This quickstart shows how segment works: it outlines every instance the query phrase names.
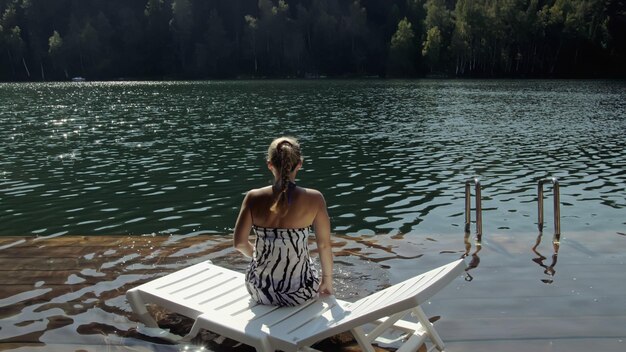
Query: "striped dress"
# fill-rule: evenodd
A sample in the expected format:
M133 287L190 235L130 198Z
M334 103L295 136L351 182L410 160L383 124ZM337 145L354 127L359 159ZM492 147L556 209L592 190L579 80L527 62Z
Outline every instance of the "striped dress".
M308 249L309 228L293 229L263 228L255 226L253 228L256 234L255 248L252 260L246 272L246 287L253 299L261 304L283 306L294 306L299 305L317 296L320 282L317 271L313 266Z

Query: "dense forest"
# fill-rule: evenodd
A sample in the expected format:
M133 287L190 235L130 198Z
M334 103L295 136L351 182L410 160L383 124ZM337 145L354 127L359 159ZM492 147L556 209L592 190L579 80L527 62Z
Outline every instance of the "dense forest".
M459 77L626 77L626 6L624 0L0 0L0 81L19 81L67 80L75 76L83 76L90 80L109 79L188 79L258 77L413 77L434 76Z

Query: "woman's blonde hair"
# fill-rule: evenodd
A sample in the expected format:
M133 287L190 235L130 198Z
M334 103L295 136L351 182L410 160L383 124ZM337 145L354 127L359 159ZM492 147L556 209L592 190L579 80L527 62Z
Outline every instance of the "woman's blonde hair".
M288 212L289 198L289 180L290 175L303 160L299 143L297 139L292 137L280 137L273 140L268 149L268 153L267 160L277 169L279 174L277 184L279 191L269 211L277 213L281 216L285 216Z

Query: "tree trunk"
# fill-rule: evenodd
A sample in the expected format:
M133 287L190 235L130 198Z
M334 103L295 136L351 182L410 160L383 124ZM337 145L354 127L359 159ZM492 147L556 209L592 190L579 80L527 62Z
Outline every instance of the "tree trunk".
M494 39L494 41L491 58L491 65L490 72L493 77L494 74L495 67L496 65L498 48L497 42L497 39Z
M553 74L555 69L558 62L558 59L560 52L562 44L562 39L560 42L559 40L559 45L556 51L553 61L550 71L551 74Z
M16 74L16 73L10 49L7 48L7 53L9 58L9 62L11 66L12 73L15 78Z
M258 63L256 47L256 35L257 34L253 33L253 44L252 42L253 48L254 64L254 68L255 76L258 72Z
M531 50L533 54L531 63L530 64L530 73L535 73L535 63L537 60L537 45L534 45L534 43Z
M22 62L28 77L29 78L31 77L30 72L26 63L24 57L22 57Z
M85 72L83 58L82 51L79 50L79 58L81 70L81 74L84 78L85 75Z

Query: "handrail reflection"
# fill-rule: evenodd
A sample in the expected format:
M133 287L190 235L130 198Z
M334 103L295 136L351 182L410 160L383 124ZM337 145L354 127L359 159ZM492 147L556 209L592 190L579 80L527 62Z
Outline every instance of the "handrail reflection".
M535 244L532 248L532 251L538 256L531 260L541 267L545 269L544 272L548 277L540 280L546 284L550 284L554 282L554 277L556 272L555 267L557 263L558 256L558 252L560 247L560 242L555 238L559 237L555 235L552 242L553 246L553 252L550 265L545 264L544 262L547 258L538 251L537 249L541 243L542 237L542 233L540 231Z
M478 255L482 248L481 240L477 238L475 245L475 251L471 254L472 245L470 239L470 231L466 231L464 237L465 251L461 258L465 258L471 255L471 259L467 266L465 270L466 274L465 279L467 281L473 281L473 276L468 272L471 270L477 268L480 263L480 258Z
M466 272L465 281L472 281L473 277L469 272L469 271L478 267L480 260L478 253L482 248L482 208L481 185L479 178L475 178L466 180L465 185L465 233L464 237L465 251L461 258L465 258L471 255L471 259L465 271ZM475 251L471 254L470 254L472 246L470 239L471 229L471 186L473 182L475 189L475 202L476 224L476 232Z

